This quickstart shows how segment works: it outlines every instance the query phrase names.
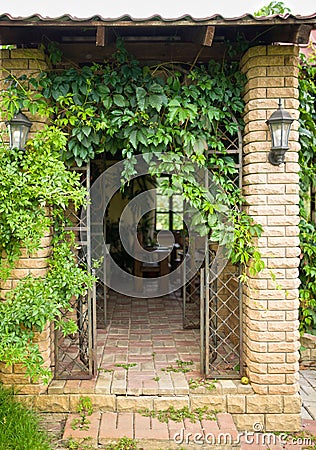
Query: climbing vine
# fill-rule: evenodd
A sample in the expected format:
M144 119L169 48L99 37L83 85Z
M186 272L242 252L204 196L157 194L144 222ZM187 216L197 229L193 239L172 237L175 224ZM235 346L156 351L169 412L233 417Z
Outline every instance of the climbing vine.
M316 225L311 216L310 206L312 193L316 186L316 181L315 177L316 169L316 110L315 106L316 96L316 67L312 64L315 59L316 55L309 61L301 54L302 61L300 72L299 84L300 98L300 127L299 131L300 137L301 150L299 154L301 195L300 200L300 241L302 256L301 255L300 272L301 285L300 288L300 328L301 332L308 331L315 332L316 324Z
M50 235L53 227L55 235L51 244L52 249L47 274L40 279L29 275L22 279L7 295L5 302L0 302L0 360L8 364L23 363L27 370L27 374L34 379L41 376L47 380L51 372L43 367L43 359L37 345L34 340L35 332L43 332L48 321L54 323L66 333L76 331L76 324L71 321L65 322L61 320L61 309L69 310L71 298L81 296L93 281L85 269L77 266L74 256L74 237L69 233L62 232L61 223L63 212L70 203L77 207L84 204L87 193L80 187L80 183L76 174L68 170L60 158L60 152L66 144L66 135L54 127L47 127L30 141L26 150L10 149L4 144L0 146L1 167L0 172L0 248L6 257L1 259L0 268L0 278L7 281L21 254L22 247L28 256L40 249L42 238Z
M206 233L211 229L213 241L222 242L226 235L221 219L221 213L228 214L236 232L231 244L231 261L250 265L250 273L254 274L263 268L263 264L252 240L261 233L261 227L253 223L252 219L240 210L242 199L241 193L232 180L236 173L235 163L226 151L224 141L224 134L234 136L237 132L238 124L232 120L232 114L240 117L244 107L242 100L243 77L238 69L238 63L230 62L220 64L211 60L208 65L192 67L163 64L153 67L143 66L127 53L119 40L113 59L103 65L95 64L78 69L72 68L62 71L43 72L36 78L8 78L10 89L4 93L2 101L7 111L13 114L22 108L28 108L30 112L48 115L55 125L69 136L67 150L61 155L65 162L79 165L105 151L124 159L125 167L123 178L125 183L135 172L136 154L145 153L148 163L153 155L164 155L158 157L161 164L152 168L152 173L157 176L173 169L172 183L168 187L168 194L181 193L186 200L200 212L201 222L196 224L197 231ZM212 199L206 189L196 183L191 175L195 168L193 164L209 169L212 174L213 182L219 189Z
M32 77L8 75L6 89L1 92L2 110L6 120L21 110L48 118L52 125L31 140L25 153L10 150L5 146L1 149L3 161L0 173L1 196L0 219L0 246L7 256L1 263L1 277L5 279L19 256L20 248L25 247L30 253L40 247L40 239L54 222L43 206L53 206L58 221L71 200L76 206L83 205L85 194L79 186L78 178L65 167L75 163L79 166L105 151L126 162L122 180L126 183L135 172L135 155L142 153L150 164L153 175L158 176L173 169L171 183L164 188L167 194L179 193L200 212L198 219L194 218L197 230L204 234L210 233L213 241L227 244L225 229L221 219L225 213L230 219L233 238L229 243L232 262L248 266L252 276L264 267L253 240L261 234L261 229L241 208L244 199L233 181L237 171L235 161L226 151L224 140L226 135L233 139L237 132L238 124L232 120L232 115L240 116L244 108L242 100L243 78L234 62L220 64L213 61L206 65L191 67L166 64L153 67L142 66L118 43L118 49L112 59L103 65L97 64L87 67L48 71ZM32 375L44 374L38 349L32 342L35 331L42 331L47 321L54 319L57 325L74 330L75 323L60 324L59 309L68 309L71 296L79 296L91 283L91 279L77 266L71 253L72 240L60 234L55 244L48 274L43 279L25 278L9 295L0 312L5 319L0 332L5 338L0 346L0 358L10 363L23 360ZM212 195L192 177L196 165L209 171L217 190ZM154 156L158 158L159 164L153 164Z

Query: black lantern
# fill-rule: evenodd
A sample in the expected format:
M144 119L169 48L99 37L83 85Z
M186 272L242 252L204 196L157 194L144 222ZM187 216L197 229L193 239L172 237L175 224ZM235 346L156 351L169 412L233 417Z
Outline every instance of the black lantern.
M17 148L23 150L26 144L29 131L32 125L32 122L28 120L26 116L20 112L14 116L10 121L6 122L6 124L8 127L10 139L10 148Z
M288 112L282 108L282 102L279 98L278 110L272 113L271 117L267 121L270 128L271 135L272 141L272 146L268 157L271 164L275 165L279 165L284 163L285 157L285 153L289 148L288 144L290 128L293 120Z

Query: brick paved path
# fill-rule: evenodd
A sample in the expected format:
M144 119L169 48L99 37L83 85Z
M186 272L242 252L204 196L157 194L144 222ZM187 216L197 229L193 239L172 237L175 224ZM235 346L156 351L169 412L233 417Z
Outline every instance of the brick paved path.
M189 443L191 448L195 444L200 448L204 448L203 443L210 449L212 442L216 443L215 449L222 449L241 448L238 439L238 432L230 414L226 413L218 413L215 420L198 420L193 424L187 417L180 422L169 421L168 423L164 422L160 422L157 418L146 417L138 413L133 413L97 412L88 417L91 423L88 430L73 429L71 425L74 419L78 415L72 414L68 417L64 432L63 440L67 440L71 437L79 441L88 437L92 438L91 442L95 445L100 444L104 444L115 441L124 436L135 439L147 450L155 448L181 448L181 446Z
M189 394L188 379L199 377L199 330L182 330L182 320L181 299L177 296L154 299L129 299L113 294L109 303L109 322L106 331L99 321L98 338L98 351L99 371L96 380L54 380L50 387L51 393L104 394L114 394L124 400L126 395L139 399L150 396L170 396L181 396ZM71 426L74 416L69 414L64 432L63 439L67 440L71 436L77 439L92 437L91 442L96 445L119 439L124 436L136 439L145 450L178 448L186 448L174 442L173 436L183 430L183 436L190 441L190 450L195 448L192 441L194 435L198 436L196 448L223 450L234 448L263 450L302 449L308 447L296 443L284 445L278 441L270 441L276 437L266 437L259 433L249 438L243 437L240 443L235 443L237 431L230 414L218 413L216 421L204 421L193 424L186 419L183 423L161 423L156 419L140 416L135 406L135 412L95 412L89 419L91 423L88 430L73 430ZM304 430L316 434L316 374L312 369L301 372L301 393L304 404L302 412ZM170 364L174 365L177 359L184 361L194 361L187 374L161 371ZM214 446L207 442L202 446L208 432L216 437L220 432L229 434L232 441L227 446L222 442ZM223 391L230 389L231 395L239 389L251 388L226 380L217 383ZM130 364L129 368L118 367L117 364ZM177 435L179 443L181 436Z
M271 433L249 433L239 438L239 434L233 422L231 415L227 413L218 413L215 421L209 420L198 420L193 424L188 418L180 422L169 421L168 423L162 422L155 418L145 417L139 413L125 412L121 413L111 412L97 412L88 417L90 422L88 431L78 428L74 430L72 426L73 420L79 415L73 414L68 416L63 436L63 442L71 438L81 442L88 438L88 443L95 446L117 441L123 437L136 439L139 446L145 450L164 449L179 449L187 448L191 449L228 450L232 449L251 450L300 450L310 448L310 437L306 432L316 435L316 420L303 420L303 434L285 439L282 435L278 436Z

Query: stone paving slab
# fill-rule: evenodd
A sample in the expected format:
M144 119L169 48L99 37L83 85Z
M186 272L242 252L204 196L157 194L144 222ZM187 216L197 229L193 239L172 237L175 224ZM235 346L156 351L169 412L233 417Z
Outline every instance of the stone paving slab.
M99 412L87 417L89 421L89 430L73 427L74 419L78 418L79 414L71 414L68 416L63 435L63 441L72 438L80 442L90 437L90 441L93 445L104 444L118 440L123 437L127 437L135 439L145 448L152 450L156 448L170 449L175 448L187 448L193 449L197 448L201 449L205 448L210 449L215 448L218 450L228 450L234 448L240 448L240 444L238 441L238 432L231 415L227 413L218 413L216 420L198 420L194 423L186 418L178 423L173 421L165 422L160 422L157 418L147 417L135 412Z
M316 371L310 370L300 370L300 393L302 400L303 405L302 406L302 419L316 419L316 393L315 389L316 385Z
M89 443L93 445L97 445L98 441L100 425L101 414L100 412L96 412L91 415L86 417L89 422L86 427L76 426L74 421L79 418L79 414L70 414L67 418L64 430L63 436L63 440L66 441L72 438L78 441L78 442L82 442L89 439Z

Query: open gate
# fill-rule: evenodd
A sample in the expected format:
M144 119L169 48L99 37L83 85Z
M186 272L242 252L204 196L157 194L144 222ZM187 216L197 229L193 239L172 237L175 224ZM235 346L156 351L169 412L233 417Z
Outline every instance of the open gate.
M242 304L240 276L240 268L226 262L226 256L211 240L197 236L189 236L193 242L189 250L183 250L193 252L192 259L201 257L201 268L197 271L192 266L192 275L186 267L183 271L183 328L200 328L201 372L204 376L215 378L239 378L242 373ZM106 291L104 278L104 285L98 287L103 291L99 296L102 304L97 306L96 297L96 285L84 296L73 302L73 311L65 314L65 318L73 318L78 326L77 334L64 336L59 330L55 330L55 377L63 379L79 379L90 378L96 374L95 350L97 325L96 320L97 308L102 307L103 327L106 322ZM71 226L67 228L75 233L78 246L75 251L75 256L88 270L92 270L92 247L100 244L99 234L103 229L103 223L94 218L94 212L88 204L84 218L80 213L69 211ZM240 130L233 136L226 132L222 133L222 141L225 145L227 155L231 156L235 163L236 171L231 180L237 188L241 188L242 152L242 139ZM80 173L82 185L90 192L90 164L84 167L73 169ZM106 258L101 262L104 266L104 277L107 277ZM206 188L210 182L207 176L204 180Z
M95 351L96 337L96 286L94 284L92 289L87 290L85 294L77 299L73 299L72 304L72 311L61 312L65 320L73 319L77 325L77 333L65 335L59 330L55 330L55 378L60 379L85 379L93 377L96 371ZM88 203L83 216L80 211L76 211L69 208L67 211L67 220L69 224L65 229L74 233L76 240L76 247L74 250L74 255L79 265L90 271L92 270L91 259L91 243L90 204ZM77 167L72 169L79 173L82 186L89 192L90 186L90 164L79 168Z
M204 376L215 378L240 378L243 369L242 358L242 288L240 280L240 267L228 262L224 251L208 238L195 237L189 236L194 241L190 248L192 259L203 252L205 256L204 263L196 274L191 279L190 270L184 270L182 274L189 279L184 279L183 286L183 328L200 328L201 372ZM226 154L234 160L236 172L230 178L236 188L241 188L242 162L242 136L239 129L234 136L223 130L221 139L225 146ZM211 182L207 173L204 180L204 184L207 188ZM232 116L233 121L237 123L236 119Z

